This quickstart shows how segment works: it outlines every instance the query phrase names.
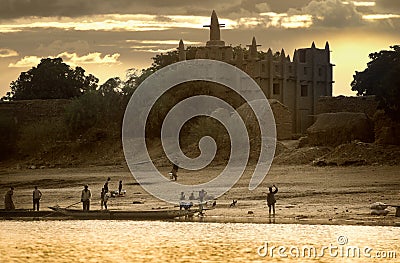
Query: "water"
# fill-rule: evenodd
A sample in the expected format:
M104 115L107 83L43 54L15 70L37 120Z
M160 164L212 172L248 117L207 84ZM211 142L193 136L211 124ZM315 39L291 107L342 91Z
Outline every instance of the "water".
M305 225L283 224L208 223L190 222L126 221L82 221L78 220L56 221L0 221L0 262L283 262L355 262L400 262L400 227ZM361 254L359 258L350 253L346 257L346 251L350 246L360 250ZM311 253L311 260L306 249L304 257L301 250L312 247L317 248L317 258ZM266 254L264 248L268 246L269 253L272 247L280 247L287 249L280 254L278 248L272 250L273 254ZM324 254L320 257L323 246L338 248L332 251L324 250ZM378 259L376 255L390 257L389 259ZM370 248L365 255L363 251L365 247Z

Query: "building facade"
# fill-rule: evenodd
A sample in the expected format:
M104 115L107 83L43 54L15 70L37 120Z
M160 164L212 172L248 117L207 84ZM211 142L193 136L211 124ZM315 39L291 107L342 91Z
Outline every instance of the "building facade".
M235 53L232 46L228 46L220 39L220 26L216 13L213 11L211 17L211 24L205 27L210 27L210 37L205 46L197 47L196 58L201 59L212 59L222 61L233 65L244 71L256 81L263 91L268 99L276 99L285 105L290 109L292 116L292 134L303 134L308 127L312 125L316 111L316 106L318 98L322 96L332 96L332 73L333 65L330 61L330 50L328 41L323 49L316 48L314 41L310 48L302 48L295 50L292 61L285 53L283 48L279 54L273 54L270 48L264 57L260 59L258 52L258 45L254 36L251 45L248 45L247 57L239 50ZM185 49L183 41L181 40L178 47L179 59L181 61L186 59Z

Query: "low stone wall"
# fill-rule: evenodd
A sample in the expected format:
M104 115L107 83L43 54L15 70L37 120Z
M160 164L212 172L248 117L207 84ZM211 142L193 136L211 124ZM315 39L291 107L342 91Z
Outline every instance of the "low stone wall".
M11 116L14 120L16 125L24 125L28 123L36 122L43 119L51 120L52 119L61 117L65 111L65 106L69 104L71 100L54 99L56 100L28 100L20 101L4 102L0 102L0 115L7 116Z
M357 112L364 113L370 118L372 118L377 110L377 103L374 96L357 96L352 97L338 96L336 97L320 97L317 101L316 105L315 114L318 115L324 113L350 112Z
M325 113L318 115L315 123L307 129L308 141L309 145L322 146L333 146L335 147L341 144L348 143L354 140L359 140L363 142L374 142L373 124L372 120L367 117L365 113L343 112L337 113Z

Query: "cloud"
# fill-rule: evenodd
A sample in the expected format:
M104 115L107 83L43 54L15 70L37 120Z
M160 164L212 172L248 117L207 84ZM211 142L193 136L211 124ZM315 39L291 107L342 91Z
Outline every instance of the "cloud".
M356 8L353 4L348 4L344 3L340 0L328 0L322 1L314 0L304 7L299 10L293 9L289 9L288 12L289 15L311 15L313 22L313 26L324 27L342 28L346 27L359 26L364 24L363 20L362 15Z
M48 44L41 43L37 49L36 47L36 52L50 54L56 54L64 52L75 53L79 51L79 53L86 53L90 51L90 46L88 42L89 41L84 40L68 41L59 40L55 40Z
M100 52L89 53L86 55L80 56L74 53L63 52L54 57L61 57L65 63L71 66L75 66L83 64L104 64L108 65L113 64L119 64L119 60L120 55L119 53L115 53L111 55L108 54L102 57ZM15 63L10 63L7 67L14 68L27 68L37 66L42 58L37 56L26 56L21 59Z
M10 49L4 48L0 48L0 58L14 57L19 55L17 51Z
M280 14L272 12L268 12L266 13L262 13L259 15L264 16L265 16L268 20L265 27L286 28L307 28L311 26L313 24L311 15L300 15L302 14L294 15L289 15L285 13L280 13Z
M111 55L108 54L102 57L101 58L101 53L97 52L86 54L88 55L79 56L75 53L72 53L64 52L56 56L63 58L64 61L75 65L82 64L114 64L119 63L118 58L119 60L120 55L119 53L115 53Z
M353 1L351 2L354 6L359 7L371 7L376 5L376 2L372 1Z
M27 68L35 66L40 63L41 58L40 58L36 56L25 56L20 60L15 63L10 63L8 66L8 67L13 68Z
M400 17L400 13L399 15L395 14L371 14L369 15L364 15L363 18L367 20L375 20L390 19L394 19L392 18L399 19Z
M0 17L3 19L26 17L79 17L88 15L115 14L142 14L165 15L188 14L207 15L212 9L221 10L225 10L230 7L240 5L245 6L249 3L260 3L265 1L259 0L234 0L227 2L223 1L217 2L214 0L203 0L200 6L198 0L185 0L187 1L175 0L162 1L156 0L112 0L92 0L88 1L74 0L0 0Z
M0 33L18 32L27 30L48 28L68 30L85 31L156 31L167 30L173 28L200 28L201 26L210 22L210 16L177 15L163 16L161 20L159 16L153 15L133 14L135 15L108 14L104 15L86 16L79 19L69 18L65 17L56 19L52 18L34 17L36 18L23 18L17 19L9 23L0 24ZM223 19L228 26L235 23L233 20Z
M38 17L61 16L66 16L77 17L90 12L90 6L93 6L87 1L80 1L72 0L68 1L52 0L1 0L0 4L2 8L0 10L0 17L4 19L37 16Z
M377 0L376 2L376 6L379 11L394 13L400 14L400 1L398 0Z
M155 53L165 53L167 52L176 50L178 46L179 42L179 40L126 40L127 43L129 43L131 51L137 51ZM203 43L198 41L194 41L184 40L183 39L185 46L189 46L202 45ZM179 37L179 35L176 36Z

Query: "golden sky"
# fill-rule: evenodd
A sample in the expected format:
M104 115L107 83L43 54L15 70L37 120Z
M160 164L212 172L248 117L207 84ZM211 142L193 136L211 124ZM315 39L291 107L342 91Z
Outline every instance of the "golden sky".
M227 44L246 46L254 35L261 49L265 51L271 48L274 52L283 49L292 58L295 49L310 47L313 40L318 48L324 48L326 40L330 43L332 64L335 64L333 95L354 95L350 87L352 76L356 70L361 71L365 69L369 53L389 48L390 45L399 44L400 22L400 1L392 0L358 1L324 0L225 0L218 1L170 0L159 1L155 0L140 1L134 0L89 0L85 1L71 0L0 0L0 96L4 95L9 89L10 82L17 79L20 73L36 66L42 57L62 57L67 64L82 67L99 78L101 84L109 78L118 76L124 78L127 69L148 67L152 62L151 57L158 53L176 49L180 39L184 40L186 46L201 46L208 40L209 32L201 26L209 23L212 10L216 9L220 22L226 24L220 35Z

